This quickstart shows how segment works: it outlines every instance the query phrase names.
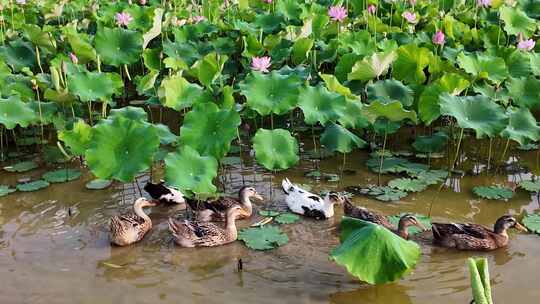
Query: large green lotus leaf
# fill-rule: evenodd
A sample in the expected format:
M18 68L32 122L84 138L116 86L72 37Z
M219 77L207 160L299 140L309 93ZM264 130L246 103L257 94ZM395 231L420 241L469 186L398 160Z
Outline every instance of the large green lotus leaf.
M23 103L18 96L12 96L6 99L0 98L0 124L4 125L8 129L14 129L18 125L24 128L28 126L28 125L37 121L38 117L29 105L28 103Z
M225 55L219 55L214 52L208 54L196 62L195 63L192 68L192 72L196 75L200 82L207 87L210 87L213 82L220 76L223 69L225 63L229 58Z
M501 132L501 136L514 140L520 144L520 145L524 145L530 141L538 141L540 138L540 127L538 126L535 118L532 114L529 109L525 108L519 108L511 111L509 115L509 120L508 124L505 129Z
M363 107L362 112L365 115L369 122L373 124L378 118L385 118L393 122L397 122L402 121L405 119L409 119L416 124L417 122L417 116L415 112L411 110L405 110L401 102L395 101L387 103L383 103L379 101L375 101L370 104Z
M175 61L179 61L178 65L184 67L190 66L198 60L201 56L198 49L192 42L186 41L178 41L172 42L167 39L163 42L163 52L170 58L175 59ZM164 59L167 60L168 58Z
M477 139L486 135L489 137L493 137L499 134L506 126L508 118L501 106L489 100L489 98L480 95L463 97L453 96L446 93L440 96L441 114L448 115L454 117L461 128L469 128L475 130Z
M372 36L368 31L363 30L359 31L348 31L344 33L340 38L340 48L350 48L354 54L362 56L373 54L376 50L376 46L375 41ZM347 53L346 51L342 53Z
M346 99L345 107L341 109L340 118L339 116L338 121L343 127L356 129L365 128L369 125L369 123L362 113L363 105L360 100L356 99Z
M313 46L314 42L313 39L307 38L300 38L295 41L292 48L292 59L293 63L297 65L303 63L308 57L310 51Z
M470 85L470 82L465 79L461 76L453 73L449 73L444 75L433 83L427 86L421 94L418 104L418 108L421 119L428 125L437 119L441 115L440 111L439 100L440 95L445 92L451 95L458 95Z
M161 70L162 66L161 58L162 54L162 50L159 48L154 48L152 49L145 49L143 52L143 56L142 54L144 64L149 70L153 70L157 71Z
M493 186L477 186L473 187L473 191L477 196L488 199L493 200L507 200L513 197L514 192L510 189L506 187L495 185Z
M121 117L127 119L134 120L138 122L146 123L148 118L148 115L144 109L140 107L128 106L126 107L119 108L117 109L113 109L110 111L108 119L113 119L117 117Z
M540 234L540 214L536 213L537 214L528 214L524 217L522 221L526 228L535 233Z
M299 100L298 104L304 114L305 123L312 125L318 122L324 125L330 122L334 122L338 120L346 107L347 102L344 97L336 93L328 91L325 87L321 86L315 87L309 86L300 89Z
M77 57L80 63L86 63L89 61L94 61L98 58L95 50L90 42L90 36L86 34L77 32L75 26L66 26L64 29L64 34L67 40L71 47L72 51Z
M34 49L30 43L22 40L21 38L16 40L12 41L7 45L0 48L0 53L7 64L10 65L15 72L19 72L24 68L34 69L37 65L36 54Z
M430 153L441 152L444 148L446 144L448 139L448 135L441 131L436 133L431 136L417 136L412 146L416 149L414 150L425 153Z
M536 23L534 19L528 17L520 8L504 6L500 8L500 17L504 22L504 30L510 35L517 35L521 33L528 37L533 34L536 28Z
M511 78L509 82L506 83L508 90L514 101L519 106L528 108L533 109L540 107L540 80L539 80L533 76L529 76L528 78Z
M156 81L159 75L159 71L155 70L150 70L145 76L139 75L134 78L134 82L136 86L137 92L141 95L153 95Z
M124 85L120 76L115 73L105 73L82 71L84 72L75 73L68 76L68 87L71 92L79 97L81 100L86 102L91 101L109 101L114 94L121 94Z
M394 281L402 277L411 271L415 266L419 260L421 252L420 247L414 242L405 240L395 234L389 230L379 225L348 217L344 217L341 222L340 227L341 233L340 237L341 241L341 245L333 250L330 257L339 264L346 267L349 273L370 284L381 284Z
M83 155L88 148L90 144L92 135L92 127L84 122L84 120L78 120L73 126L72 130L63 130L58 133L58 138L64 142L70 149L73 154L79 156Z
M466 55L462 52L457 57L457 62L460 68L464 69L468 73L479 79L487 79L497 84L503 82L508 75L508 70L505 62L503 58L483 54L475 53L470 55Z
M82 174L80 170L74 169L60 169L58 170L50 171L43 174L42 179L50 183L61 183L71 181L79 178Z
M230 148L230 144L233 139L237 137L237 129L241 122L240 115L233 109L219 109L217 105L213 103L202 103L197 105L184 117L184 121L180 131L180 143L184 146L189 146L195 149L202 155L209 155L219 160L226 155Z
M56 40L52 39L50 34L43 30L38 26L34 24L25 24L24 28L24 32L27 37L33 44L37 46L42 47L50 52L54 53L56 50Z
M174 143L178 141L178 136L171 132L170 128L166 125L159 123L153 125L156 128L158 135L160 139L160 143L163 145L168 145Z
M347 81L347 75L351 72L352 68L358 60L362 58L361 56L351 53L347 53L340 57L335 68L334 73L337 79L342 82Z
M260 128L256 133L253 139L253 147L255 151L255 159L268 170L281 170L290 168L299 161L298 151L300 150L296 139L292 136L288 130L279 129L269 130Z
M37 117L37 122L41 123L45 125L53 123L61 114L61 113L56 103L50 102L42 102L44 101L39 102L35 100L27 102L28 106L35 112ZM40 108L41 110L41 116L40 113Z
M240 85L242 93L246 98L248 107L256 111L263 116L272 113L279 115L285 114L295 108L298 101L298 88L301 83L300 78L293 74L287 76L279 74L276 70L268 74L264 74L257 72L253 72L247 76L245 80Z
M162 8L156 8L153 13L154 14L152 27L143 35L143 44L142 46L145 50L151 40L157 37L161 34L162 22L164 11Z
M281 231L280 227L274 226L267 226L248 228L242 229L238 234L238 240L242 241L250 248L256 250L268 250L276 248L284 245L288 243L289 239L287 235Z
M473 298L474 303L481 304L493 304L491 292L490 278L489 274L487 258L483 257L484 258L469 258L468 262Z
M337 78L333 75L329 74L323 74L319 73L319 75L323 80L324 81L326 86L329 91L337 93L346 97L352 98L356 98L356 97L351 91L349 88L341 84Z
M38 164L36 162L32 161L22 161L9 166L5 166L3 169L9 172L25 172L38 168Z
M513 49L515 50L510 50L505 54L504 59L508 68L509 74L510 77L515 78L528 77L532 72L534 67L530 63L530 54L522 51L518 49Z
M126 118L119 115L111 119L104 120L93 128L91 142L89 148L85 151L85 155L89 168L96 177L103 179L115 179L124 182L131 182L136 175L142 171L148 169L159 146L159 138L156 130L152 125L143 123L139 121Z
M537 76L540 76L540 53L531 53L533 54L529 54L530 62L530 64L533 74Z
M434 82L440 85L443 90L451 95L458 95L469 87L470 83L467 79L463 78L461 75L454 73L446 73L440 78Z
M185 146L178 152L168 154L165 159L165 178L168 184L178 187L181 191L190 191L197 194L207 194L214 193L216 189L212 182L217 175L218 162L213 156L202 156L195 150L189 146Z
M433 55L429 49L412 44L408 44L399 47L397 51L398 58L393 65L393 75L396 79L404 81L406 83L421 84L426 81L426 77L424 70L429 64Z
M0 185L0 197L6 196L7 195L16 191L17 190L6 185Z
M100 56L103 63L115 66L134 63L140 59L142 52L143 37L139 32L120 28L111 28L103 27L97 31L95 38L95 46L97 51Z
M431 229L431 218L425 215L419 214L414 214L414 215L418 220L421 224L423 224L426 229ZM396 227L398 227L400 219L406 213L399 213L401 214L390 216L388 216L388 220ZM419 228L415 226L409 226L408 229L407 229L409 233L413 235L421 232L423 231Z
M412 89L405 85L401 82L397 80L391 79L386 80L382 80L378 81L373 84L368 85L367 89L367 93L368 99L372 101L377 100L387 103L396 100L400 101L406 107L412 106L414 99L414 93Z
M163 80L157 94L164 103L164 105L178 111L191 106L200 102L209 100L209 95L199 85L189 82L180 75L174 75Z
M397 56L396 51L390 51L383 53L376 53L368 57L365 57L361 60L355 63L353 67L351 72L347 75L348 80L356 80L365 81L373 79L386 74L388 70L392 63L396 60Z
M324 132L321 135L321 144L325 146L326 149L333 152L336 151L343 153L350 153L353 149L365 147L367 143L353 133L339 125L334 123L330 123L332 124L327 125Z

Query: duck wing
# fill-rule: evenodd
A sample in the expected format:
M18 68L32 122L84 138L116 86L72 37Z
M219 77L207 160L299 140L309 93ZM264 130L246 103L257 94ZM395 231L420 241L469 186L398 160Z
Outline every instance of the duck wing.
M185 203L185 199L183 193L174 187L166 186L164 182L161 182L156 184L149 182L144 186L144 190L149 193L152 198L161 202L172 204L180 204Z
M366 208L354 206L347 198L344 204L344 212L347 216L371 222L382 226L391 230L396 228L391 224L387 217L381 214L371 211Z
M432 229L435 240L440 240L449 237L453 235L466 235L478 239L491 239L493 233L487 228L481 225L475 224L444 223L432 223Z

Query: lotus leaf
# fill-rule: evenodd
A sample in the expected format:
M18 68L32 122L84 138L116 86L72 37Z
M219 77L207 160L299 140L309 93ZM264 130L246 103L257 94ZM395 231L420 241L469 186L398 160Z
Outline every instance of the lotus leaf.
M27 127L28 125L37 121L38 117L34 111L30 107L28 103L23 103L18 96L12 96L6 99L0 98L0 124L4 125L8 129L14 129L18 124L22 127Z
M508 68L510 78L520 78L529 76L532 72L533 68L530 64L530 54L524 52L518 49L513 50L508 50L504 57L504 59Z
M484 198L492 200L507 200L512 198L514 193L511 189L505 187L499 186L477 186L473 188L473 192L478 196Z
M9 172L25 172L38 168L38 164L36 162L32 161L24 161L8 166L4 167L4 171L5 170Z
M508 90L514 101L518 106L524 107L532 109L536 109L540 107L540 81L533 76L529 76L531 77L518 79L514 78L510 79L510 81L506 83Z
M90 42L90 38L86 34L82 33L78 33L75 26L66 26L64 29L64 34L73 51L81 63L87 63L85 62L96 60L97 56L96 52Z
M429 185L438 184L436 183L442 182L446 179L448 175L448 171L442 170L427 170L423 171L420 171L412 173L411 176L415 177L420 180Z
M21 39L16 39L18 40L11 41L8 46L4 46L0 48L0 53L4 56L2 56L6 63L12 67L15 72L19 72L23 70L23 68L28 68L32 69L37 66L36 55L35 51L31 44Z
M313 46L314 42L313 39L307 38L300 38L295 41L292 48L292 60L294 64L300 64L304 62L308 57L310 51Z
M161 8L156 8L154 11L153 24L151 28L143 35L143 41L142 48L145 50L151 40L157 37L161 34L162 18L163 18L164 10Z
M149 73L143 76L136 76L134 80L137 87L137 91L140 95L144 95L150 91L154 89L156 81L159 75L159 71L151 70ZM151 95L154 92L150 92Z
M223 69L224 65L229 58L225 55L220 55L214 52L208 54L204 57L199 60L193 65L192 70L199 80L199 82L206 86L206 87L210 87L213 82L220 76Z
M199 85L189 82L180 75L176 75L167 78L162 81L159 89L158 94L164 105L178 111L203 101L207 101L210 97Z
M406 159L394 157L389 157L385 156L382 168L380 173L399 173L404 171L403 166L410 162ZM372 171L377 172L379 171L380 161L379 155L375 158L371 158L365 163Z
M94 179L86 184L85 187L90 190L100 190L108 188L112 183L112 181L110 180Z
M393 122L398 122L408 118L409 119L416 124L417 122L417 116L415 112L411 110L405 110L401 102L397 101L386 103L382 103L379 101L375 101L368 105L363 107L362 112L366 117L369 122L373 123L379 118L385 118Z
M5 185L0 185L0 197L6 196L7 195L16 191L17 189L10 188L9 186Z
M70 149L73 154L79 156L83 155L88 148L90 144L92 135L92 127L84 122L83 120L78 120L73 126L73 130L63 130L58 133L58 138L64 142Z
M444 148L446 144L449 136L445 133L440 131L430 136L417 136L412 146L416 149L415 150L420 152L427 153L441 152Z
M522 221L526 228L535 233L540 234L540 214L536 213L537 214L528 214L524 217Z
M488 262L486 258L469 258L468 263L471 280L471 286L473 295L473 299L474 303L481 304L493 304L491 292L490 279L488 268Z
M488 79L494 83L498 84L504 81L508 75L508 70L505 61L501 58L488 55L480 54L476 53L471 55L465 55L464 53L460 53L457 58L458 65L468 73L472 75L477 78L484 79Z
M389 180L388 186L394 188L404 191L411 192L420 192L425 190L428 186L428 184L424 182L425 181L421 179L401 178L397 178L399 179L394 179L390 181Z
M279 213L281 212L270 210L259 210L259 215L266 217L275 217L281 214Z
M529 109L525 108L517 109L510 112L509 117L509 122L505 129L501 132L501 136L517 141L520 145L524 145L529 141L536 141L540 140L540 128L537 124L535 117L531 113Z
M71 92L79 97L83 101L107 101L111 100L112 96L116 94L121 94L124 85L120 76L115 73L104 73L83 71L83 72L68 76L68 87Z
M284 213L275 217L275 221L280 224L291 224L296 222L301 218L297 215L292 213Z
M241 230L238 234L238 240L243 241L246 245L248 247L255 250L270 250L284 245L288 243L289 239L287 235L281 231L280 227L274 226L270 226L266 225L261 227L251 228L246 228Z
M418 220L421 224L423 224L426 229L431 229L431 218L427 216L419 214L413 214ZM388 219L395 227L398 227L399 222L401 218L406 213L402 213L397 215L389 216ZM415 226L409 226L408 229L408 233L412 235L422 232L423 231L419 228Z
M500 17L504 22L504 28L506 32L510 35L514 35L523 34L529 36L534 33L536 27L536 23L534 19L528 17L520 8L516 8L505 6L500 8Z
M502 107L492 102L486 97L479 95L475 96L459 97L445 94L440 97L441 101L440 105L442 114L454 117L461 128L469 128L475 130L477 139L484 136L493 137L505 128L507 121L507 117Z
M168 145L174 143L178 141L178 136L171 132L168 126L163 124L154 124L155 129L156 128L158 135L160 139L160 143L163 145Z
M50 171L43 174L42 179L50 183L61 183L71 181L79 178L82 174L80 170L72 169L58 169L60 170Z
M339 81L334 75L328 74L323 74L319 73L319 75L323 80L324 81L326 86L329 91L334 92L346 97L355 98L355 97L351 92L351 90L347 87L342 85Z
M350 48L354 54L358 55L363 56L369 55L374 53L376 49L376 46L373 38L369 32L364 30L358 31L349 31L343 34L340 38L340 45L346 48Z
M344 107L341 111L338 121L343 127L357 129L366 128L369 124L369 123L362 113L363 104L359 100L355 99L347 99Z
M159 146L159 138L156 129L151 125L135 120L126 118L121 115L116 115L112 119L103 121L94 127L92 133L92 139L89 147L85 152L85 156L89 167L96 177L103 179L115 179L124 182L131 182L135 175L149 167Z
M50 185L47 181L41 180L36 180L31 182L18 184L17 186L17 190L23 192L30 192L35 191L46 188Z
M140 59L143 48L143 37L139 32L120 28L111 28L103 27L97 31L95 38L95 47L103 62L110 65L117 66L133 63Z
M392 51L382 53L376 53L368 57L365 57L361 60L355 63L353 67L351 72L347 75L348 80L358 80L365 81L373 79L386 74L388 70L392 63L396 60L397 56L396 52Z
M386 186L380 187L376 186L372 186L374 187L369 188L368 195L372 196L376 199L382 201L397 201L407 196L407 192L396 189Z
M233 139L237 137L237 129L241 122L239 114L234 110L220 110L217 105L213 103L202 103L197 105L185 116L183 125L180 130L180 136L179 140L182 146L189 146L195 149L202 155L209 155L219 160L226 155L230 148L230 144Z
M325 131L322 133L320 141L323 146L330 151L337 151L343 153L347 153L351 152L355 148L360 148L364 147L368 144L356 135L345 128L337 124L334 123L327 125Z
M423 70L428 66L433 55L429 50L429 49L412 44L400 46L397 51L397 59L394 63L393 68L393 74L396 79L404 81L405 83L422 84L427 80Z
M24 30L25 34L30 41L35 45L43 48L50 52L56 52L56 41L50 38L49 34L38 26L33 24L24 24Z
M169 153L165 159L165 178L168 184L178 187L181 191L190 191L197 194L208 194L216 192L216 188L212 182L217 175L218 162L213 156L202 156L194 149L189 146L184 146L179 152Z
M128 107L117 108L119 109L113 109L110 111L108 119L111 120L115 119L117 117L121 117L126 119L133 120L139 122L146 123L148 118L148 116L146 112L143 108L131 106L126 106Z
M378 81L371 85L367 85L367 91L368 99L372 101L378 100L382 102L387 103L397 100L401 102L405 106L403 107L408 107L412 106L414 98L414 92L407 86L405 86L402 82L392 79L384 80Z
M296 164L299 160L298 152L299 148L297 141L294 137L292 137L289 131L281 129L267 130L262 128L258 130L253 139L253 147L255 151L255 157L259 163L269 170L280 170L287 169Z
M300 89L299 102L299 106L302 110L304 114L305 123L312 125L318 122L325 126L328 123L337 121L341 116L347 106L347 102L344 97L336 93L328 91L325 87L319 86L315 87L310 86Z
M382 226L349 217L344 217L341 222L340 227L341 233L340 237L341 245L333 250L330 257L339 264L346 267L349 273L370 284L381 284L394 281L402 277L411 271L415 266L419 260L421 252L420 247L414 242L405 240L401 238Z
M285 114L290 111L296 106L298 98L298 87L301 82L298 76L294 75L285 76L280 74L275 70L268 74L264 74L257 72L253 72L246 77L245 81L240 84L241 91L247 100L247 106L263 116L272 113L279 115Z
M540 193L540 180L533 181L529 180L526 180L519 183L520 188L524 189L530 192L536 193Z

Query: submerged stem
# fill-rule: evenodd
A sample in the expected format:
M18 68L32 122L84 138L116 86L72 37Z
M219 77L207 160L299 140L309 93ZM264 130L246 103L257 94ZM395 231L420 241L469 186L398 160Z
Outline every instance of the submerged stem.
M463 129L462 127L460 133L456 150L456 153L453 161L451 165L451 170L453 170L458 159L459 153L460 148L463 136L464 131L464 127Z
M383 163L385 151L387 138L387 134L388 122L387 125L385 129L382 152L380 157L380 161L378 173L378 186L382 185L381 184L381 174Z

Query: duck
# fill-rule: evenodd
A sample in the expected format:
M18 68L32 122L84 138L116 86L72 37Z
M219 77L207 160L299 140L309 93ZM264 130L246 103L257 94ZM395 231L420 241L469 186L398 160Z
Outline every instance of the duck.
M243 186L238 193L238 199L227 197L220 197L216 199L205 201L191 200L187 200L187 205L195 212L197 221L203 222L214 221L224 221L226 218L226 211L233 206L241 206L245 212L239 215L239 219L245 219L251 217L253 210L253 206L251 201L252 197L262 202L263 198L254 188L249 186Z
M109 230L110 234L110 242L118 246L126 246L142 240L145 235L152 227L152 222L148 215L143 210L143 208L155 206L159 204L159 202L154 200L148 200L145 198L138 198L133 205L133 212L123 215L113 216L110 220Z
M309 217L320 220L328 219L334 216L334 205L337 204L343 203L343 199L337 192L330 192L326 194L324 198L320 196L305 190L290 182L288 178L282 179L282 188L285 194L285 199L288 207L292 212Z
M187 203L184 194L178 189L174 187L166 185L163 180L158 183L147 182L143 189L154 199L166 204L177 204L181 205Z
M432 223L433 243L440 246L460 250L489 251L504 247L508 245L509 238L507 232L510 227L525 232L529 231L523 226L511 215L504 215L496 220L493 230L481 225L468 223L463 224L455 223Z
M397 228L389 221L387 217L383 215L373 211L366 209L368 208L354 206L349 199L346 198L344 202L344 214L348 216L377 224L386 228L393 232L397 235L404 239L408 240L409 238L408 227L415 226L425 232L426 228L414 215L410 214L406 214L402 215L399 221Z
M226 212L225 223L225 227L223 228L214 223L206 222L185 220L180 222L170 218L168 223L169 225L169 229L172 234L174 242L179 246L184 247L211 247L223 245L236 241L238 234L236 224L236 218L243 216L247 216L247 212L241 205L232 205Z

